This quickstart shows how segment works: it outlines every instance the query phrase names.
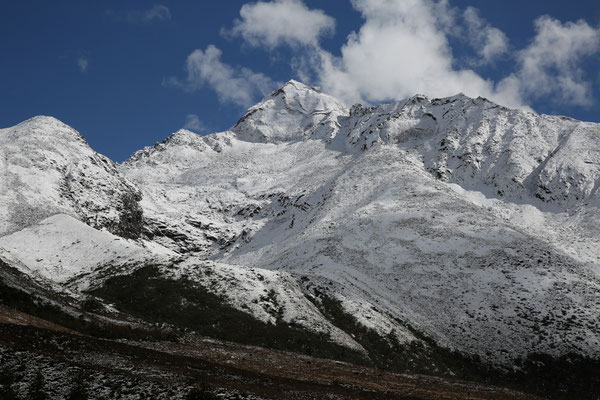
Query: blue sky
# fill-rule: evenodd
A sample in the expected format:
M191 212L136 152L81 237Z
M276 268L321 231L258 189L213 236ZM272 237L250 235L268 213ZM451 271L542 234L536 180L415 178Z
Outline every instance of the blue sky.
M226 129L234 124L248 106L260 100L261 96L292 77L319 86L350 104L357 101L375 104L421 92L433 97L463 92L471 96L482 95L504 104L600 122L600 2L588 0L555 1L393 0L316 1L282 0L261 2L157 1L100 1L4 1L0 18L0 127L9 127L35 115L53 115L80 131L95 150L121 162L134 151L162 139L185 125L202 134Z

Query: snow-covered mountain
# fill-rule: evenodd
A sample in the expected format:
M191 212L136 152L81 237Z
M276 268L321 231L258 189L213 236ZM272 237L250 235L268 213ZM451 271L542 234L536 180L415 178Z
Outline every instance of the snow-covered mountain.
M139 192L119 173L111 160L93 151L77 131L52 117L37 116L10 128L0 130L0 209L0 235L11 233L38 222L50 216L62 213L70 215L96 228L105 228L126 236L137 237L136 217L139 213Z
M363 353L368 351L355 334L328 313L323 304L333 298L361 327L401 346L436 344L505 367L536 352L558 356L572 352L594 358L600 358L600 191L600 125L505 108L484 99L461 95L433 100L421 95L376 107L355 106L348 110L339 100L292 80L254 106L230 130L203 136L181 129L162 142L137 152L119 166L90 149L78 133L53 118L37 117L0 132L0 188L0 246L0 259L19 263L34 273L76 291L99 286L111 274L126 274L150 262L160 265L165 276L184 277L220 296L233 307L271 324L283 322L329 337L331 341ZM22 245L23 240L39 244L34 251ZM66 238L74 244L62 243L58 238Z

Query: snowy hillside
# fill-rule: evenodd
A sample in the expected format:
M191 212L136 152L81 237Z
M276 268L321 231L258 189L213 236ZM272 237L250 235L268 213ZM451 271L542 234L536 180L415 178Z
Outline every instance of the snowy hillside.
M324 304L332 298L365 329L402 346L429 342L498 364L508 365L535 352L557 356L572 352L600 358L600 225L600 125L509 109L480 98L474 100L463 95L431 100L422 95L375 107L356 105L349 109L334 98L293 80L255 105L230 130L203 136L181 129L162 142L139 151L120 166L93 152L77 132L52 118L38 117L0 132L0 183L9 189L0 193L0 250L38 274L74 288L97 287L107 274L88 274L105 266L124 265L109 272L119 276L148 263L159 264L165 277L188 280L221 297L233 307L267 323L294 324L363 353L365 344L327 313ZM34 250L22 243L37 243Z
M0 256L15 266L21 266L22 272L44 278L57 283L67 284L108 266L112 268L131 265L158 261L162 257L134 243L113 235L108 232L94 229L67 215L57 214L25 229L6 236L0 237Z
M231 131L202 137L181 130L163 143L136 153L120 170L142 190L147 218L159 220L171 230L185 226L184 247L195 241L203 256L239 265L289 271L321 285L328 281L336 284L335 294L363 323L384 335L403 328L398 319L435 337L440 343L501 362L535 351L562 352L577 349L589 355L598 349L597 321L594 316L599 306L597 265L600 254L597 225L578 222L597 215L597 184L600 174L599 129L598 125L504 108L482 99L471 99L463 95L429 101L424 95L378 107L355 106L348 113L328 96L293 81L252 108ZM325 116L326 134L314 134L314 115ZM181 250L178 240L157 237L165 245ZM327 105L332 112L324 113L321 105ZM578 299L564 294L578 292ZM577 323L566 322L575 314Z

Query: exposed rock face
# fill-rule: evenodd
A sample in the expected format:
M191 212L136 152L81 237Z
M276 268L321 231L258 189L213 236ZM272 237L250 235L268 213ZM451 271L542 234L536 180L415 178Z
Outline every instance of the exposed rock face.
M143 230L143 211L139 204L141 197L140 193L132 192L126 192L121 197L121 207L120 209L118 227L116 233L120 236L129 239L138 239L141 237Z

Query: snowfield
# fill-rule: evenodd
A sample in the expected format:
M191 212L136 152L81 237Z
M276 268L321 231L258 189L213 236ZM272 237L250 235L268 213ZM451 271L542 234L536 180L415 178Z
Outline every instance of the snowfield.
M15 233L0 238L0 253L6 256L19 261L19 265L25 266L27 270L20 271L30 274L34 274L57 283L65 284L89 274L105 266L115 266L147 263L159 260L160 256L151 252L135 243L111 234L106 231L99 231L65 214L58 214Z
M264 322L277 323L277 318L329 336L333 341L363 352L354 338L327 319L309 298L323 293L340 301L346 311L364 326L401 343L418 342L414 329L442 345L506 367L536 351L558 356L571 352L600 358L600 125L505 108L484 99L461 95L433 100L421 95L373 108L357 105L349 109L332 97L292 80L250 109L231 130L202 136L182 129L162 142L137 152L119 166L90 149L78 133L53 118L39 117L0 131L0 185L0 234L0 255L19 260L31 273L73 288L85 289L116 266L119 274L148 263L161 264L165 275L188 278L226 299L232 306ZM123 235L119 228L129 205L127 198L133 198L143 212L143 228L138 237Z

